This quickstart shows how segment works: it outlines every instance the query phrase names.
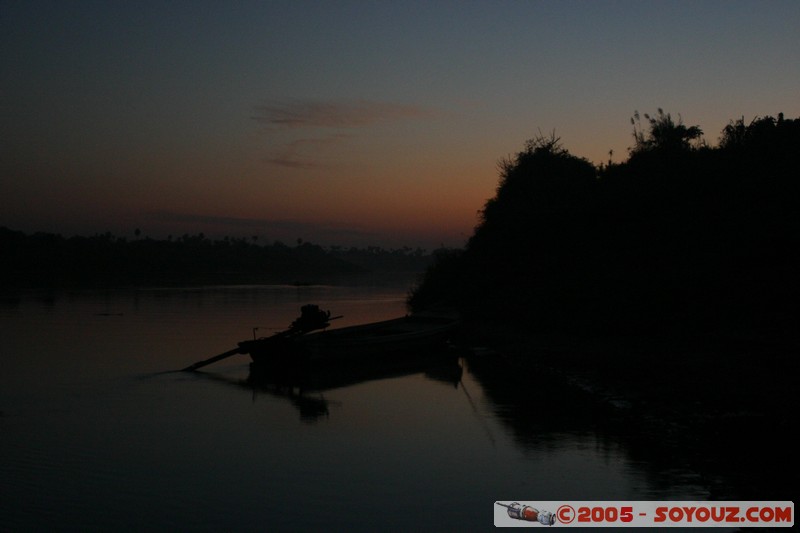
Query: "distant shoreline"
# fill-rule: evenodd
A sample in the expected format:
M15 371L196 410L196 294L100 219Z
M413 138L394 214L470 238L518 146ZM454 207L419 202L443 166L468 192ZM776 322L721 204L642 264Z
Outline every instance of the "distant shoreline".
M0 250L4 259L0 271L0 288L19 288L136 287L153 285L174 286L241 284L284 284L291 285L336 284L372 278L412 278L423 273L431 262L433 255L425 250L408 248L388 250L377 247L343 249L337 247L326 249L308 242L291 247L279 242L263 245L243 239L209 240L201 234L173 240L138 239L129 241L109 234L66 238L59 235L38 233L29 235L0 226Z

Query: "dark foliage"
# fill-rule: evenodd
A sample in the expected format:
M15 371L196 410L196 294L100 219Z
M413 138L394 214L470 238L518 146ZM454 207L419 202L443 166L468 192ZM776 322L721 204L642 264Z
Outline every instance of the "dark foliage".
M717 149L702 143L700 127L688 127L659 110L658 116L648 118L649 135L634 126L635 145L627 162L597 168L562 148L555 136L532 139L516 157L500 163L500 178L496 196L485 203L481 219L462 254L438 258L408 302L417 310L440 302L458 306L471 317L508 323L528 331L593 337L616 334L660 334L674 336L721 335L732 331L775 336L784 334L798 318L798 246L800 242L800 185L800 119L762 117L746 125L742 119L725 127Z
M107 233L88 237L78 236L66 238L58 234L40 233L29 235L0 226L0 287L39 287L160 284L171 285L218 283L329 283L344 277L377 273L422 272L429 263L431 255L420 249L386 250L378 247L342 249L337 247L329 250L307 242L291 247L279 242L261 246L248 239L226 238L222 240L211 240L202 235L185 235L177 239L159 240L138 237L130 241Z
M684 126L660 111L654 118L648 117L649 134L636 128L628 162L596 167L562 149L554 138L532 140L518 156L500 164L500 181L496 196L487 202L473 236L460 254L438 257L408 301L414 310L442 304L458 307L467 319L466 342L494 347L499 355L485 358L488 366L501 372L500 393L516 390L512 377L520 381L522 404L530 412L543 377L587 382L599 397L623 399L623 407L610 413L591 410L594 423L622 425L635 446L662 446L670 452L667 469L686 451L685 460L713 473L709 490L725 499L784 498L794 485L790 474L792 411L797 396L795 383L800 317L800 184L800 120L766 117L745 124L741 119L724 128L718 147L712 148L699 141L700 128ZM757 476L744 473L741 457L760 457ZM574 407L580 399L571 394L554 402ZM662 470L655 475L659 483L666 479Z

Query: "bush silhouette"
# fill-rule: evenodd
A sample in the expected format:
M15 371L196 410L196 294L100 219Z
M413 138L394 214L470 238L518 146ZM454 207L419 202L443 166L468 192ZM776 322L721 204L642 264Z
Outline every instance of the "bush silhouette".
M737 330L786 335L788 323L796 317L798 259L794 250L800 241L798 163L795 155L800 147L800 120L760 118L747 125L740 119L723 129L718 148L704 144L699 126L685 126L660 109L654 117L645 114L648 130L634 129L635 144L626 162L597 167L565 150L555 136L534 138L515 156L500 162L497 194L485 204L474 232L462 254L438 259L408 300L413 309L446 302L477 319L514 324L528 331L557 331L574 335L632 334L637 333L695 336Z

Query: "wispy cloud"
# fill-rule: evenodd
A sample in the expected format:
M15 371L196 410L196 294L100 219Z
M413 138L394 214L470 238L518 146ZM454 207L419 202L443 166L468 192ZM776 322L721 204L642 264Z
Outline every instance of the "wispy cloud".
M308 152L312 151L318 153L328 147L339 143L350 136L339 134L321 138L308 138L296 139L287 143L271 155L265 158L265 161L271 164L288 168L299 169L306 169L315 168L320 166L319 159L311 157Z
M294 99L256 106L252 118L257 122L274 127L290 129L299 128L359 128L387 122L412 118L425 118L434 115L432 111L413 105L363 100L347 101L298 100Z
M376 125L411 119L425 119L437 115L434 111L414 105L365 100L316 100L288 99L274 101L254 107L253 120L262 125L271 142L271 152L263 159L266 163L288 169L299 170L319 169L330 166L332 152L329 148L354 136L353 130L368 128ZM287 141L286 135L296 138Z

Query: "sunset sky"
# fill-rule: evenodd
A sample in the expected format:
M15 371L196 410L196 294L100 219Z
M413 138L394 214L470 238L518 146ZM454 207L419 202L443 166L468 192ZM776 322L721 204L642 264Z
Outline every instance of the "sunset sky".
M498 161L521 150L527 138L554 132L571 153L595 162L624 160L632 143L630 119L634 112L653 113L660 107L690 125L699 125L712 146L730 120L783 113L790 119L800 117L800 1L785 1L297 1L152 1L0 1L0 140L0 225L29 233L37 231L85 235L108 232L131 238L136 228L156 239L202 232L211 237L258 235L261 242L306 240L320 245L461 246L474 230L477 210L496 192Z

